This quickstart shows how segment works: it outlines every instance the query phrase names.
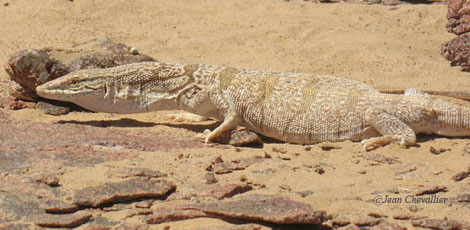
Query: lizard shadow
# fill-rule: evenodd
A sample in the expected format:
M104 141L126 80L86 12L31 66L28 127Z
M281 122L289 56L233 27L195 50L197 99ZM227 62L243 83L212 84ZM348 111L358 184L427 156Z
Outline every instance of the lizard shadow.
M70 124L85 125L104 128L108 127L131 128L153 127L159 125L163 125L168 127L177 128L181 128L189 130L198 133L203 133L206 129L213 130L219 126L221 122L216 121L210 124L174 124L162 122L161 123L155 122L146 122L128 118L122 118L118 120L101 120L85 121L67 120L69 121L61 120L56 122L59 124ZM257 134L264 143L283 143L283 142L264 136L260 134Z
M170 127L178 128L182 128L190 130L194 132L203 132L206 128L211 130L216 128L221 123L207 124L177 124L153 122L149 122L139 121L134 119L128 118L122 118L117 120L104 120L82 121L71 120L67 121L63 120L57 121L58 124L70 124L87 125L97 127L109 127L130 128L149 127L153 127L158 125L162 125Z

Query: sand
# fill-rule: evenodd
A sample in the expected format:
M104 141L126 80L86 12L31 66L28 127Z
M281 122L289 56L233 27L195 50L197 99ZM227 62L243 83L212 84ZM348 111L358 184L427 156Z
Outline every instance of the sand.
M425 90L469 92L470 75L451 65L440 54L441 44L455 37L445 29L447 6L443 4L390 6L350 4L317 4L300 0L230 1L207 0L195 1L184 0L90 1L43 0L40 4L25 0L1 0L0 5L0 63L5 63L10 54L22 49L51 47L64 48L99 37L107 37L115 41L135 46L143 53L165 62L200 63L289 71L308 72L341 76L367 83L381 90L401 90L414 87ZM422 186L445 185L449 191L437 195L450 199L470 191L469 179L458 182L451 180L451 176L470 167L470 154L463 151L469 139L420 136L417 146L403 149L394 144L368 153L362 151L359 143L347 142L334 144L338 149L326 151L315 145L309 152L301 145L267 143L262 149L242 148L238 153L234 147L191 149L172 151L142 152L134 163L171 174L175 179L200 183L206 172L203 166L219 154L225 159L236 159L269 153L273 155L272 160L253 165L245 170L218 176L219 181L225 183L239 181L242 174L250 181L267 185L258 193L281 194L309 204L334 216L346 215L353 219L366 216L371 212L387 215L405 214L439 219L470 220L469 206L462 204L415 204L407 203L375 205L371 201L378 195L384 196L394 190L403 192L394 196L404 198L406 193ZM169 124L168 111L131 115L92 114L75 112L61 117L53 117L36 110L5 111L14 118L41 122L111 120L126 118L159 124ZM105 177L93 177L106 167L132 165L132 161L116 161L99 165L92 169L71 168L60 179L68 186L83 186L106 181ZM176 135L196 135L196 132L175 125L157 125L149 127L121 127L125 129L147 132L170 132ZM221 220L203 218L166 224L173 229L187 227L215 225L230 226ZM377 154L396 159L402 163L376 163L366 158ZM6 72L0 71L0 91L6 96L8 79ZM123 218L119 213L107 212L105 217L115 220ZM313 190L313 195L302 198L295 192ZM179 153L195 156L185 161L176 160ZM437 155L429 152L431 146L437 149L451 149ZM318 163L326 172L320 175L313 170ZM287 149L287 154L274 153L273 147ZM274 173L262 174L255 172L274 168ZM282 155L289 156L290 160L281 160ZM401 224L412 229L408 221ZM287 184L291 190L280 189ZM151 228L160 229L163 225L156 225Z

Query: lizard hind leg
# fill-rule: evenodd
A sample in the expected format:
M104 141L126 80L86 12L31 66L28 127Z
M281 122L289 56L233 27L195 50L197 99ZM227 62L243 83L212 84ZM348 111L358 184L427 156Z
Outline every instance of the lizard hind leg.
M218 109L220 114L224 117L224 120L221 125L220 125L206 136L205 142L206 144L210 141L217 137L221 134L229 130L236 129L238 124L238 120L235 106L230 96L226 91L220 90L210 95L211 100L215 104Z
M362 141L361 144L366 152L367 151L383 146L387 145L391 143L397 143L404 147L416 144L416 135L414 131L406 124L399 119L386 112L385 110L378 108L371 108L367 109L365 117L368 123L378 131L382 136L369 138Z

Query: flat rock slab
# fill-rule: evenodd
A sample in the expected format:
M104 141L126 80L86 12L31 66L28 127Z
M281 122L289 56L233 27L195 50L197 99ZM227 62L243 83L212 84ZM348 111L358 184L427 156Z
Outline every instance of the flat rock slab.
M88 221L92 216L90 213L86 212L80 212L82 213L66 214L55 215L53 214L45 214L37 215L35 218L35 224L42 227L61 228L71 228L79 226L84 223Z
M237 194L243 193L252 190L253 188L252 186L244 184L228 184L224 185L212 184L200 184L196 185L190 184L186 184L179 186L175 193L171 194L168 198L168 200L173 200L184 199L189 200L194 197L213 197L218 199L222 199L231 197Z
M150 224L160 223L178 220L189 219L201 217L209 217L227 219L236 219L250 221L260 221L277 224L321 224L327 220L327 216L325 211L317 211L307 204L294 201L287 198L276 196L255 194L253 195L237 198L226 199L221 201L197 204L193 205L173 206L168 206L155 210L155 214L145 218L145 221Z
M466 222L464 223L452 220L429 219L421 219L419 220L412 220L412 225L416 227L420 227L425 228L443 230L455 230L466 229L470 229L470 223Z
M132 200L142 198L158 198L166 195L177 187L173 183L165 180L130 179L125 181L115 183L111 183L85 188L78 191L74 194L73 203L80 206L88 206L97 207L108 204Z
M261 226L252 224L241 224L243 225L229 226L212 226L196 228L195 230L261 230Z
M106 161L114 161L136 157L137 152L127 150L150 151L202 147L203 144L188 137L173 137L169 134L144 133L138 134L112 126L119 126L146 125L130 119L126 119L108 122L110 127L105 128L92 122L70 123L65 122L52 124L19 120L15 120L0 109L0 134L3 138L0 147L0 167L4 172L25 167L44 167L48 165L60 165L89 166ZM45 162L49 160L54 162Z

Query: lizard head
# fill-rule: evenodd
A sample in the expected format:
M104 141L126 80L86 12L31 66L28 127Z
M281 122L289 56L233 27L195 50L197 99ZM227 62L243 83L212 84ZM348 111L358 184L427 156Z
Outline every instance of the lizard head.
M87 100L93 100L99 98L103 98L106 93L105 79L101 75L91 76L82 71L79 70L66 75L51 81L45 83L37 87L36 91L38 95L44 98L55 100L72 102L80 105L80 101Z
M432 132L439 135L446 136L470 136L470 102L453 98L442 97L436 96L432 104L433 117L432 121Z

